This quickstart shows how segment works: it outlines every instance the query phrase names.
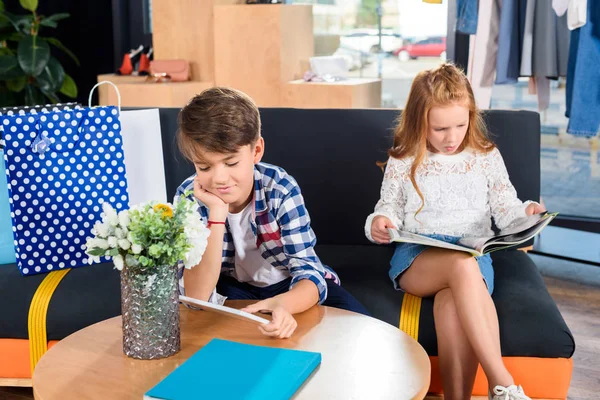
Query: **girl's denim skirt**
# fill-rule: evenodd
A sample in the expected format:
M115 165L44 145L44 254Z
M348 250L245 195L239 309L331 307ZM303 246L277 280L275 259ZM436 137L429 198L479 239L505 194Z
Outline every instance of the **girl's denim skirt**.
M396 290L402 290L398 283L399 276L411 266L416 257L431 246L409 243L398 243L394 254L391 261L391 267L389 271L389 275L393 283ZM494 289L494 270L492 264L492 260L489 254L480 257L476 257L482 276L490 294L492 294ZM454 244L461 238L452 236L435 234L426 236L443 241Z

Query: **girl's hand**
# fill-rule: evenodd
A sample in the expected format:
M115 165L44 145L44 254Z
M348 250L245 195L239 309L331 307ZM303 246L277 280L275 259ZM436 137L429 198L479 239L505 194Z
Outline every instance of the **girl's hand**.
M212 193L208 192L207 190L203 189L197 178L194 181L194 196L209 208L210 216L212 218L218 218L218 220L225 220L228 214L229 209L229 205L220 198Z
M397 227L392 223L390 219L384 216L377 216L372 220L371 231L371 236L377 243L386 244L390 243L390 236L387 228L397 229Z
M284 308L280 306L275 306L272 310L268 307L271 307L268 299L253 304L246 307L241 310L246 312L253 313L264 311L271 311L272 315L272 319L270 323L266 325L259 325L259 330L263 335L282 339L289 338L293 333L297 327L297 322L289 312Z
M527 216L530 216L535 214L539 214L545 212L546 210L544 206L536 203L530 203L527 207L525 211Z

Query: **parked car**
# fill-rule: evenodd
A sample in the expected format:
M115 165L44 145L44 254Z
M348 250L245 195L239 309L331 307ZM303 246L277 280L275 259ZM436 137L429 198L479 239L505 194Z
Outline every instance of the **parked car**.
M406 61L410 59L416 59L419 57L439 57L443 60L446 60L446 37L431 37L426 39L418 41L414 43L405 45L393 51L393 54L398 57L400 61Z
M379 52L379 29L355 29L346 35L340 36L340 48L355 50L365 53L375 53ZM390 53L399 47L403 45L402 37L398 34L388 29L383 29L381 37L381 51Z

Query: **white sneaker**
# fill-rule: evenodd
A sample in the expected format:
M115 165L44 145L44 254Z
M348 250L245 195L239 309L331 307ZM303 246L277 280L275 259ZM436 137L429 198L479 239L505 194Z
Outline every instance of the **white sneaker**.
M521 386L512 385L505 387L498 385L493 388L494 394L490 393L488 394L489 400L532 400L527 396L526 396Z

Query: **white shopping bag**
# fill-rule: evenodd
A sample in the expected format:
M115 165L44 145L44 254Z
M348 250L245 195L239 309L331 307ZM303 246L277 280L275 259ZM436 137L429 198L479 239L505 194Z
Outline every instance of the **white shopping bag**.
M167 202L167 196L162 145L159 109L148 109L145 110L122 111L120 115L124 154L124 161L126 167L130 206L143 202L154 200L161 202Z

